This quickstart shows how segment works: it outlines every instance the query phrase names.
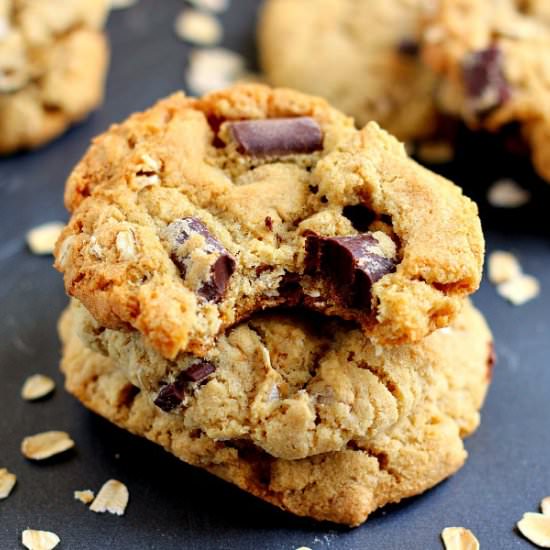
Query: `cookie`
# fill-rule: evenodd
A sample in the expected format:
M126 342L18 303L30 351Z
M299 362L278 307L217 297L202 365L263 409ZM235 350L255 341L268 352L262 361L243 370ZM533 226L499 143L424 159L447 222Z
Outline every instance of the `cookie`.
M108 60L108 48L105 36L101 31L108 11L108 0L0 0L0 155L39 146L58 136L72 123L80 120L101 103Z
M550 182L550 117L547 106L550 96L550 64L546 53L550 47L550 10L548 2L532 0L504 0L488 2L484 0L439 0L434 6L434 10L426 22L423 43L423 58L442 79L437 96L438 108L447 113L461 118L472 128L497 132L505 128L516 127L530 148L534 166L541 176Z
M371 342L352 326L319 317L312 323L292 312L261 315L232 330L219 344L222 354L214 370L196 382L186 381L190 409L196 408L193 419L180 412L164 412L150 392L129 381L137 375L122 358L124 348L108 337L95 346L107 346L112 358L88 348L79 336L83 323L75 306L65 313L60 324L63 347L62 369L66 376L66 388L91 409L124 428L157 443L187 463L196 465L283 509L299 515L351 525L359 525L377 508L427 490L459 469L467 456L461 439L477 428L480 409L490 380L493 357L491 335L481 315L469 303L451 327L438 330L418 344L399 346L376 354ZM301 440L298 433L302 412L295 404L308 400L312 415L318 418L319 427L313 429L318 442L316 453L304 458L293 458ZM263 415L263 428L276 444L273 448L291 450L287 458L271 454L271 449L249 431L243 431L243 418L253 425L260 407L271 407L274 416ZM336 433L335 426L341 425L339 445L322 447ZM202 393L213 415L199 408ZM278 408L280 400L288 406L285 422ZM387 422L392 403L395 411L391 421ZM356 429L363 420L366 429ZM315 362L314 354L321 352L321 357ZM232 363L235 373L225 368ZM265 355L263 363L256 354Z
M365 333L384 345L418 340L436 328L447 325L460 308L463 297L478 288L483 260L484 243L476 205L450 182L426 170L407 157L403 146L374 123L356 131L351 120L321 100L292 91L256 85L242 85L196 99L177 94L113 127L95 141L67 182L65 200L72 217L56 245L56 268L63 273L67 293L82 302L103 327L119 330L137 329L163 357L174 359L180 352L207 353L220 333L258 310L280 305L298 305L360 323Z
M268 0L264 5L259 24L258 37L261 64L270 82L275 85L289 87L324 97L344 112L354 116L360 126L374 119L384 128L402 140L427 137L435 131L437 117L432 98L436 83L433 73L423 65L418 56L422 0L357 1L353 0Z

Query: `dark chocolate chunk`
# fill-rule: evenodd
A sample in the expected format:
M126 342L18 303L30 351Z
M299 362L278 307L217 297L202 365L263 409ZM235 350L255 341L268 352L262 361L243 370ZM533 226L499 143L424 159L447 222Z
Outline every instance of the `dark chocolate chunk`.
M238 145L239 153L254 156L280 156L313 152L322 149L323 135L319 125L312 117L298 117L296 118L281 118L237 121L230 123L231 132Z
M404 38L399 42L398 47L398 52L403 55L414 57L418 55L419 51L419 42L411 38Z
M211 266L209 281L205 281L197 293L209 301L218 302L223 298L230 278L235 271L236 263L234 259L217 239L213 237L201 221L196 218L189 217L174 221L167 227L166 232L172 248L172 259L179 269L181 274L185 278L187 270L186 260L187 256L183 257L178 254L178 248L194 234L198 234L204 237L205 242L204 249L207 254L213 254L219 256Z
M463 76L465 89L473 109L481 115L503 104L510 98L511 92L503 70L503 53L496 45L491 47L471 53L465 60L463 66Z
M323 237L316 235L309 235L306 239L306 254L305 269L306 273L312 275L319 273L329 277L336 287L339 295L352 307L368 307L370 303L370 287L383 276L394 271L396 266L395 260L383 257L378 252L377 248L378 242L370 233L352 236L338 237Z
M271 231L273 230L273 221L271 217L269 216L267 216L264 221L265 221L265 225L268 230Z
M186 369L180 373L178 377L178 381L198 382L202 380L211 374L216 370L213 364L205 360L200 360L190 365L187 369Z
M364 232L368 231L369 227L376 217L374 213L364 204L357 204L355 205L348 205L343 208L343 214L352 224L355 229L360 232Z
M184 387L176 382L163 386L160 390L154 402L155 405L165 412L170 412L181 404L184 396Z
M164 385L160 390L154 401L155 405L165 412L170 412L181 404L185 396L186 391L190 388L190 384L202 381L216 370L213 364L205 360L198 360L179 374L174 382Z

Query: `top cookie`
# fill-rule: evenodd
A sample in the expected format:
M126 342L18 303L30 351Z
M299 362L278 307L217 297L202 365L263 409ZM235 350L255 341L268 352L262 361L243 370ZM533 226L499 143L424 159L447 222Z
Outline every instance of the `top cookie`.
M443 78L437 94L438 106L444 111L460 117L472 127L496 131L514 122L531 147L534 165L541 176L550 182L550 113L548 106L550 99L550 66L547 53L550 47L550 3L545 0L439 0L427 21L424 35L423 58Z
M436 115L433 100L435 81L434 74L419 61L418 53L422 0L395 0L373 1L339 0L268 0L264 6L259 26L258 36L262 66L272 84L289 87L323 96L344 112L353 115L361 126L373 119L399 138L406 140L428 136L434 131Z
M372 122L359 132L350 120L321 100L290 91L248 84L194 99L177 94L100 135L67 181L66 204L73 214L56 247L56 267L64 273L66 291L80 300L103 327L118 329L134 327L164 356L171 359L184 350L203 355L226 328L255 311L272 306L303 304L312 309L357 321L377 343L392 344L419 340L437 327L447 325L460 308L461 298L476 289L480 279L484 245L476 207L455 185L425 169L407 157L402 145Z
M101 30L108 12L108 0L0 0L0 154L10 153L16 150L41 145L64 131L69 124L83 117L101 102L103 95L103 84L107 66L108 52L107 42Z

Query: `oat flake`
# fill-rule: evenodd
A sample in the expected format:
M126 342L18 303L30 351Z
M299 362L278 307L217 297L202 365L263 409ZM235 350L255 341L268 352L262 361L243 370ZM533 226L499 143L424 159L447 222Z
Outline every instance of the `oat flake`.
M223 29L219 21L213 16L207 13L195 10L185 10L176 17L174 28L177 36L183 40L199 45L206 46L212 46L218 44L221 40L223 33Z
M515 256L509 252L501 251L495 251L490 254L488 264L488 273L490 281L494 284L504 283L520 276L522 272L520 264Z
M35 530L28 529L22 532L22 544L29 550L52 550L60 543L60 539L54 532Z
M32 229L27 233L26 238L27 243L32 253L39 255L43 255L52 254L54 250L56 242L60 234L64 227L64 223L55 221L40 225Z
M540 283L536 278L530 275L521 274L520 276L498 285L497 288L497 292L503 297L516 306L522 305L538 296L540 292Z
M10 472L5 468L0 468L0 500L7 498L10 494L12 490L16 483L17 478L14 474Z
M26 379L21 391L22 398L30 401L42 398L51 393L55 388L55 382L50 378L44 375L39 374L35 374Z
M49 431L26 437L23 441L21 447L22 454L27 458L33 460L43 460L66 451L74 447L75 443L66 432L58 431Z
M517 526L519 530L529 541L538 546L544 548L550 548L550 516L538 513L525 513L522 519L518 522Z
M436 142L428 142L420 143L417 148L416 153L419 159L425 163L434 164L440 164L450 162L454 157L454 149L451 143L443 141Z
M528 203L531 198L530 192L519 186L514 180L508 179L501 179L492 184L487 193L487 200L493 207L506 208L515 208L520 207Z
M220 13L225 11L229 8L230 0L188 0L190 4L191 4L197 8L217 13Z
M106 482L102 487L90 507L93 512L100 513L108 512L119 516L123 515L127 506L129 498L129 493L127 487L119 481L112 479Z
M478 541L474 534L468 529L461 527L448 527L442 530L441 536L446 550L479 550L480 546Z

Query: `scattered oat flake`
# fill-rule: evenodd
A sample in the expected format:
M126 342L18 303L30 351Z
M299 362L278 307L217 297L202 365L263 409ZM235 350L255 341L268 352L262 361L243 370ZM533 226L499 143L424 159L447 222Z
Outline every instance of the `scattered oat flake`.
M57 240L64 226L63 222L55 222L57 221L43 224L32 229L27 233L26 238L27 243L32 253L39 255L43 255L52 254Z
M509 252L501 251L495 251L490 254L488 265L489 279L494 284L500 284L521 276L522 272L521 265L515 256Z
M129 498L129 493L127 487L119 481L112 479L106 482L102 487L90 507L93 512L100 513L108 512L120 516L124 514Z
M492 184L487 193L487 200L493 207L506 208L515 208L520 207L528 203L531 198L530 192L518 185L514 180L508 179L501 179Z
M10 494L12 490L16 483L17 478L16 478L15 474L11 473L5 468L0 468L0 500L7 498Z
M28 529L23 531L22 536L22 544L29 550L52 550L59 544L60 538L53 532Z
M27 458L33 460L43 460L66 451L74 447L75 443L66 432L58 431L48 431L24 438L21 447L22 454Z
M186 76L187 83L192 93L199 95L229 86L241 77L245 71L245 63L243 57L236 53L223 48L210 48L191 51L189 65Z
M312 550L308 547L302 546L297 548L295 549L297 550Z
M74 498L85 504L88 504L94 500L94 492L90 490L76 490L78 491L74 491Z
M542 500L540 505L542 514L550 516L550 496L546 497Z
M137 4L138 0L110 0L110 8L114 10L121 9L125 9Z
M536 545L543 548L550 548L550 516L538 513L531 513L529 512L524 514L522 519L518 522L517 526L520 532L530 541Z
M189 0L189 3L197 8L217 13L220 13L225 11L229 8L230 0Z
M540 292L540 283L536 278L530 275L523 274L518 277L512 279L497 286L497 292L514 305L522 305L538 296Z
M21 395L23 399L31 401L44 397L52 392L55 388L55 382L50 378L44 375L36 374L27 378L22 388Z
M454 149L451 143L443 141L439 141L437 142L425 142L418 145L416 152L417 155L420 160L427 163L440 164L450 162L454 157Z
M448 527L442 530L441 536L446 550L479 550L480 546L478 541L473 532L468 529L461 527Z
M188 9L181 12L176 19L174 28L177 36L183 40L199 45L206 46L212 46L217 44L221 41L223 33L223 29L220 22L213 16L207 13L196 10L190 10Z

